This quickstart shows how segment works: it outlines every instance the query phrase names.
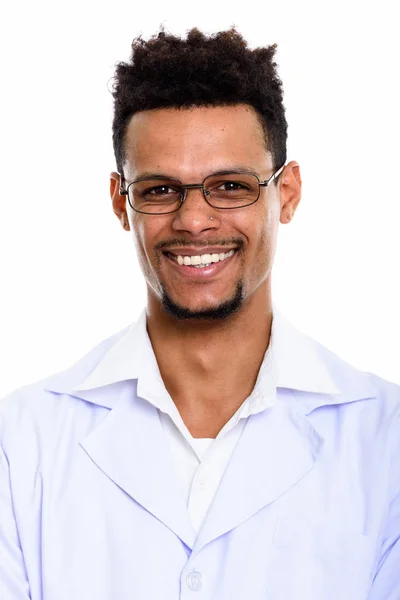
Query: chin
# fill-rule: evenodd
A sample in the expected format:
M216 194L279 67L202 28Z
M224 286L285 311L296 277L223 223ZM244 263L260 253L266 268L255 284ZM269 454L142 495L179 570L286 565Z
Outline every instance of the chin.
M192 307L184 306L174 301L163 288L162 305L166 313L179 320L207 320L209 321L222 320L239 311L243 303L243 285L240 281L236 287L235 293L231 298L213 306L203 307Z

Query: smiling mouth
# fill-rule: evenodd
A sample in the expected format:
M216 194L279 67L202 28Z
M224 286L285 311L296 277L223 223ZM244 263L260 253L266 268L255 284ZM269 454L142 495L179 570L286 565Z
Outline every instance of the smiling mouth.
M209 266L214 263L221 262L233 256L237 249L233 249L228 252L224 253L219 253L196 255L192 256L184 255L177 255L167 252L166 251L166 255L180 265L189 266L199 268L204 268Z

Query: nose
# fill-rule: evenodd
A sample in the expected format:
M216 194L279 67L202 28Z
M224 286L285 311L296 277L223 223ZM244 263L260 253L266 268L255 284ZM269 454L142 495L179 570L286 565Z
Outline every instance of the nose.
M206 201L203 194L202 189L197 188L187 189L186 198L177 212L173 213L174 217L172 227L176 231L185 231L197 236L205 230L216 229L220 226L220 220L218 211L209 205Z

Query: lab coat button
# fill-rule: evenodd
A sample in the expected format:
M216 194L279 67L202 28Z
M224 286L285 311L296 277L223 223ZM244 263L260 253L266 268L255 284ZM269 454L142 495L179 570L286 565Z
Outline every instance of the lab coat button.
M203 586L203 577L202 575L199 571L193 570L192 571L188 573L186 580L187 585L190 590L195 591L200 591Z

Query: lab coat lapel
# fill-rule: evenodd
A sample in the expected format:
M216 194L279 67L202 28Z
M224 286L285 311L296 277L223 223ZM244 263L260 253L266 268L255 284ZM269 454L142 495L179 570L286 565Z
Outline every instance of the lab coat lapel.
M157 410L153 405L136 396L136 381L126 381L120 389L120 397L115 406L93 431L81 444L84 449L96 465L110 479L137 502L161 521L179 537L188 547L192 548L195 536L178 482ZM101 403L102 389L79 392L81 398L95 393L97 397L96 403Z
M248 421L229 462L219 488L197 539L194 550L198 550L206 544L241 524L261 509L270 504L292 487L312 469L321 446L321 439L304 415L285 401L285 395L292 393L288 390L279 390L276 406L251 416Z

